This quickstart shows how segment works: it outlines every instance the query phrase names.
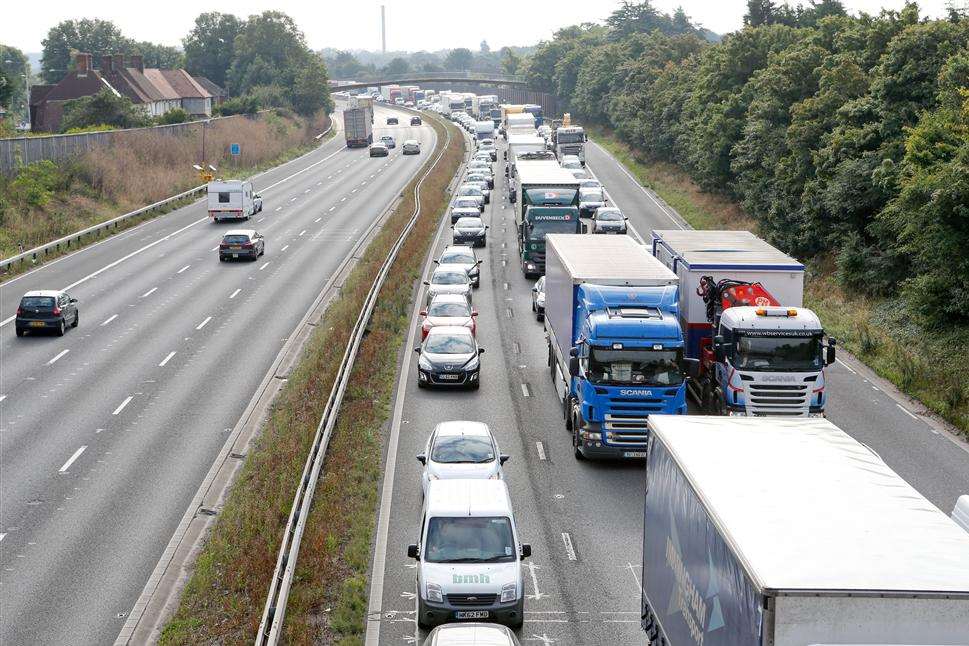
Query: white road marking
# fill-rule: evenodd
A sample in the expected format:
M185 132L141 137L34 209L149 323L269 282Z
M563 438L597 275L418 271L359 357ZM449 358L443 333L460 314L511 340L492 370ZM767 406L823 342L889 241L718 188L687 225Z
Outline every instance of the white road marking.
M47 365L51 365L67 354L71 350L67 349L64 349L47 362Z
M290 199L290 202L292 202L296 201L297 197L295 196Z
M210 251L217 251L219 248L218 244L217 246L213 247Z
M562 532L562 539L565 546L566 551L569 561L576 561L577 559L576 553L574 548L570 534L567 532Z
M176 353L176 351L171 351L158 365L158 367L164 367L169 361Z
M319 223L322 219L322 217L321 217L314 219L314 223Z
M304 194L307 193L309 193L311 189L306 189L305 191L304 189Z
M900 409L905 413L911 417L913 419L917 421L919 420L919 418L900 404L896 403L899 409Z
M99 325L101 326L105 326L111 322L118 317L118 314L114 314Z
M345 196L343 197L342 197L340 201L342 201L340 202L346 201L347 197Z
M872 389L876 391L880 391L880 390L877 386L871 385Z
M277 206L275 210L276 212L280 211L283 207L281 206Z
M213 317L209 316L200 323L196 328L196 330L201 330L212 318Z
M322 181L318 181L317 183L317 187L318 186L322 185Z
M264 269L269 265L271 261L268 261L262 265L259 269L259 271L263 270Z
M283 246L280 251L282 252L289 248L290 245L288 244L284 246Z
M330 212L334 211L336 208L336 206L331 206L329 209Z
M2 541L5 537L8 534L6 533L0 533L0 541Z
M65 473L75 460L86 450L87 446L85 445L79 448L64 464L59 470L59 473Z
M527 384L522 383L521 385L521 389L524 397L529 397L530 395L529 390Z
M5 394L1 395L0 396L0 402L4 401L7 397L7 395Z
M636 566L630 562L627 562L625 569L628 569L631 573L637 584L637 588L641 591L642 587L639 577L636 572Z
M855 370L854 370L839 358L836 358L837 363L841 364L844 367L850 372L853 374L857 374Z
M120 414L123 410L130 402L133 398L133 396L129 396L113 411L112 415L116 415Z
M533 584L534 594L526 595L528 599L539 600L546 596L540 592L538 585L537 577L535 573L535 569L540 569L540 566L536 565L532 560L522 564L529 569L531 579Z
M333 176L331 174L329 177L328 175L326 179L332 179Z
M306 232L306 230L304 229L298 234L298 238L299 237L303 236Z
M229 299L233 299L234 298L241 292L241 288L237 288L229 297Z
M537 441L536 446L540 460L545 461L546 459L546 455L542 441Z
M176 272L178 274L182 273L188 269L189 269L191 265L187 265L183 267Z
M153 288L149 290L140 296L140 298L145 298L149 296L153 293L158 289L157 287L153 287Z
M257 223L262 221L265 220L265 217L260 217L262 218L257 219Z

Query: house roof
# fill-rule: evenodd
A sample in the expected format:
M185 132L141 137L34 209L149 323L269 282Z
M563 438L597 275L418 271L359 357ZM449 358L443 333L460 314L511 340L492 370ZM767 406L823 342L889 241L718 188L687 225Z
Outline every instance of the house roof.
M169 83L160 69L154 68L146 68L143 73L146 78L158 91L162 95L164 99L176 100L182 97L179 94Z
M193 76L194 80L214 97L226 97L228 94L226 90L204 76Z
M29 105L36 105L42 102L53 87L56 87L53 85L32 85L30 88Z
M39 86L32 86L31 97L31 103L36 105L45 101L64 101L92 95L97 93L106 87L117 94L117 89L96 70L88 70L84 71L73 71L68 74L56 84L51 86L40 86L42 88L46 87L48 91L38 90L36 96L33 89Z
M159 70L169 84L178 93L181 98L211 98L212 94L209 92L198 83L184 69L178 69L174 70Z

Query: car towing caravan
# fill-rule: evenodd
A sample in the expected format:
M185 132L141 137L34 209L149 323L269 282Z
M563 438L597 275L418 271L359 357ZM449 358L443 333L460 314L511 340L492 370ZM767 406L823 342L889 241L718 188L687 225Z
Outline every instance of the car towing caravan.
M253 215L261 211L263 202L261 196L254 192L251 182L246 180L218 180L209 182L207 189L207 197L208 215L215 222L226 220L247 220Z

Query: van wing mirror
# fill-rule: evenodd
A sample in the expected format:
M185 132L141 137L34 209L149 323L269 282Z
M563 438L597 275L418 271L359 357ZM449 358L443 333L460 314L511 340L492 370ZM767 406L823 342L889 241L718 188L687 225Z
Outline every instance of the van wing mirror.
M502 466L503 465L510 459L510 455L504 454L500 454L499 458L499 462Z
M724 338L720 335L714 336L712 344L716 360L720 362L724 361L725 357L724 342Z
M427 459L425 454L421 453L416 456L417 461L424 465L426 465Z
M419 560L419 552L417 544L409 544L407 550L407 556L412 559Z
M527 558L531 557L532 553L531 544L521 544L521 559L523 560Z

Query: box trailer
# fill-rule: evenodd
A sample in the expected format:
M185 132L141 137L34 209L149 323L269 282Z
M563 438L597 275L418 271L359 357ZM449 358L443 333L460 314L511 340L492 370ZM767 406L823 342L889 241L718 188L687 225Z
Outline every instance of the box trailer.
M347 147L366 147L373 143L373 112L372 107L358 107L343 110L344 129Z
M686 416L651 416L645 490L642 585L642 626L653 645L691 646L952 645L969 644L969 535L892 470L874 452L825 419Z

